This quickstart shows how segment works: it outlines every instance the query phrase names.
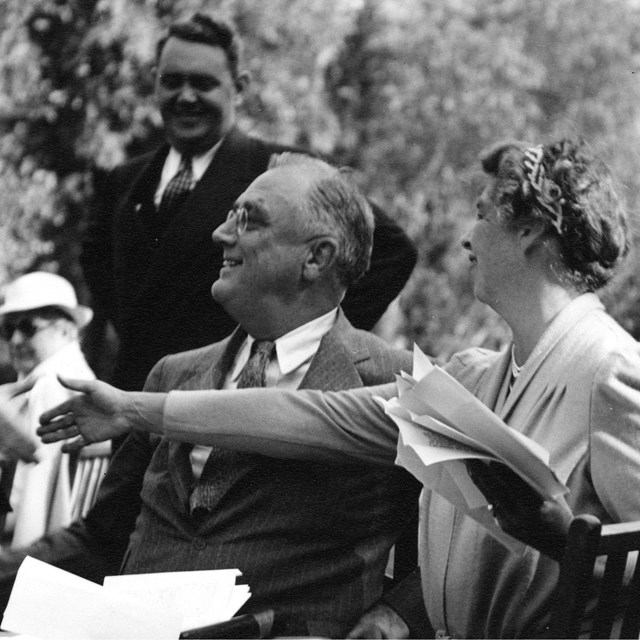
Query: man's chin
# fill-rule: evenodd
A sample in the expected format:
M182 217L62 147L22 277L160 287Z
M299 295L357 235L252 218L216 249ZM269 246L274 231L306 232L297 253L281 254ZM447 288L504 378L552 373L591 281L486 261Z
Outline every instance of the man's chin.
M230 294L229 288L219 279L215 281L211 288L211 293L213 300L224 306L226 301L228 301Z
M164 121L165 133L170 144L180 151L187 151L191 153L204 153L218 142L224 134L224 123L210 114L201 114L192 116L180 116L164 115Z

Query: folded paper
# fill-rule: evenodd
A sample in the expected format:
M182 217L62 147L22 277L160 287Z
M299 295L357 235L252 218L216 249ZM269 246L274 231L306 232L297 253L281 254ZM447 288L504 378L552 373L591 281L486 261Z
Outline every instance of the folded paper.
M240 573L237 569L223 570L128 575L106 577L104 587L28 556L20 566L2 622L2 630L23 635L52 640L77 639L97 640L140 639L177 640L181 631L210 625L231 618L250 596L249 586L234 584Z
M510 427L444 370L432 364L419 348L415 347L412 375L403 372L396 378L397 396L387 400L376 398L399 429L397 463L407 469L428 488L438 493L454 504L457 508L485 526L492 535L515 551L520 553L525 546L504 533L496 523L488 507L487 500L469 477L464 461L473 458L504 463L521 477L544 499L556 499L568 491L548 465L549 453L537 443Z

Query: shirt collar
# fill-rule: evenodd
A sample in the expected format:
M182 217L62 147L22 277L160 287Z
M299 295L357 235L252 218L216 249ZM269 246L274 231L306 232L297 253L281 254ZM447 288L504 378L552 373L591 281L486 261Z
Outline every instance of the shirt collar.
M282 375L289 374L315 355L323 338L333 327L337 319L337 308L304 324L275 340L275 352L279 369ZM249 356L252 344L255 340L252 336L248 335L238 354L231 377L232 380L237 380Z
M200 180L220 146L224 138L223 138L211 148L203 154L192 157L192 173L196 182ZM176 149L171 146L165 164L165 168L168 174L175 175L179 168L182 156Z

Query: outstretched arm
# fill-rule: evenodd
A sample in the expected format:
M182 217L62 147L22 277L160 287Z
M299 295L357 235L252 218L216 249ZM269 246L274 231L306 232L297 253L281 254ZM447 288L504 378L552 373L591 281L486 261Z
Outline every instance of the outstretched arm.
M100 442L125 435L133 430L157 433L162 433L162 416L166 393L124 392L103 382L95 380L79 380L58 376L60 383L67 388L80 393L42 414L40 418L41 425L37 432L43 442L47 443L74 438L62 448L66 451L71 451L93 442Z
M397 392L395 383L341 392L289 391L270 389L175 391L169 394L142 392L123 392L103 382L61 379L61 383L82 394L59 405L41 416L41 426L38 433L46 443L82 436L66 447L69 451L85 444L123 435L132 430L161 434L172 440L215 446L283 458L353 462L393 465L396 457L397 429L374 399L374 394L389 398Z
M167 398L164 411L164 435L169 439L216 446L281 458L337 462L394 465L398 435L397 428L374 398L377 394L387 399L397 393L396 383L367 387L343 391L286 390L269 388L256 388L239 390L171 391Z

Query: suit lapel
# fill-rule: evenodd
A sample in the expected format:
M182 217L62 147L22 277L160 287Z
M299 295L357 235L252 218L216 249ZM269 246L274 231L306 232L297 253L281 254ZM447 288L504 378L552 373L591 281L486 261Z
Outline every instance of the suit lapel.
M323 338L306 374L299 387L327 391L361 387L364 385L356 365L371 358L369 351L340 309L338 318L334 326Z
M234 129L225 138L202 177L185 201L180 211L168 222L165 237L171 238L170 242L160 241L158 259L164 263L171 259L176 260L175 247L176 239L184 239L184 249L191 253L201 253L203 244L207 249L211 244L211 234L225 219L236 197L249 185L252 180L247 169L251 152L251 139ZM199 242L194 243L193 238L199 238Z
M186 381L180 385L181 389L191 390L206 389L222 389L227 373L231 368L238 350L246 336L245 332L238 327L231 336L219 344L219 358L214 354L209 364L197 371ZM181 504L188 504L189 496L191 491L193 477L189 455L194 445L190 443L169 442L168 447L169 468L173 482L180 500Z
M154 202L154 196L169 149L169 145L162 145L153 155L149 155L147 161L142 164L138 173L130 178L132 181L130 185L122 207L117 214L121 224L127 231L130 242L134 244L140 237L151 240L154 234L154 221L156 213Z
M155 245L147 271L148 277L145 288L151 291L164 282L171 282L177 273L190 273L190 269L184 266L194 263L207 264L215 276L220 265L221 255L219 249L213 245L211 238L212 231L224 221L235 198L253 181L250 170L255 141L234 128L222 143L204 174L185 201L181 209L167 224L164 234L158 241L154 241L156 226L154 218L157 214L153 201L154 195L168 151L168 145L163 146L151 159L136 179L127 199L126 209L122 212L123 222L126 226L130 245L135 247L140 237ZM165 297L172 292L164 290Z

